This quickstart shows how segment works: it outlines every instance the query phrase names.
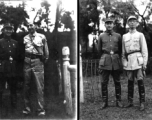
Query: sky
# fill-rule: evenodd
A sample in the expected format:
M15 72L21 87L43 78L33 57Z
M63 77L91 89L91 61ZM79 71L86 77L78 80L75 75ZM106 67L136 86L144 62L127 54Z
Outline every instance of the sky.
M32 22L36 14L37 10L41 7L40 4L43 1L41 0L25 0L27 5L26 6L26 10L29 15L30 19L27 21ZM75 29L78 29L76 28L77 24L77 0L61 0L62 2L62 8L64 8L64 10L71 11L73 11L72 18L74 21L75 25ZM49 0L47 1L51 4L50 11L51 11L49 16L51 20L51 23L54 24L55 22L56 12L57 0ZM0 1L4 1L6 4L16 6L22 3L22 0L0 0ZM58 29L59 31L63 31L64 26L61 26L63 27ZM35 7L35 11L31 11L32 6L34 9ZM51 31L55 28L53 27L55 26L51 27Z

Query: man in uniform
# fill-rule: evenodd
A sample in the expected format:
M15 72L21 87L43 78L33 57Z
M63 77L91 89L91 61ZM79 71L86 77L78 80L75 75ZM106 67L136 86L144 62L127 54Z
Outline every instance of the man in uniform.
M28 114L31 113L31 107L30 95L34 93L36 94L37 110L39 116L40 115L45 115L44 104L44 67L44 63L46 63L49 57L49 53L48 48L47 41L44 35L36 32L36 26L32 23L31 22L28 26L28 28L29 34L24 37L24 41L23 42L25 45L25 50L24 69L24 104L25 108L23 111L24 114ZM35 88L35 90L32 89ZM36 93L35 92L36 90Z
M106 31L104 33L100 34L98 41L98 49L100 57L99 66L99 71L101 75L101 79L102 95L103 103L101 107L101 109L106 108L108 105L108 89L107 87L109 79L110 74L112 75L114 82L115 86L116 98L116 106L120 107L124 107L123 106L121 102L121 92L120 75L120 71L119 71L121 68L120 58L121 52L122 47L121 36L120 34L114 32L113 29L114 25L114 21L112 19L108 18L105 22Z
M128 19L129 31L128 33L123 35L122 48L122 55L123 69L126 70L127 75L128 79L128 104L124 107L132 107L133 105L133 98L134 88L134 84L135 78L138 82L139 93L140 101L140 110L144 110L145 108L144 101L145 103L145 90L143 80L146 67L148 58L148 53L146 41L144 36L143 33L137 31L136 28L138 24L137 18L134 16L130 16Z
M18 59L18 42L12 39L11 36L13 32L14 29L12 24L11 23L8 23L4 24L4 27L2 31L3 33L3 37L4 38L0 39L0 110L2 107L2 95L5 88L6 80L9 86L10 92L11 105L13 109L16 108L17 98L16 88L17 88L16 70L16 63Z

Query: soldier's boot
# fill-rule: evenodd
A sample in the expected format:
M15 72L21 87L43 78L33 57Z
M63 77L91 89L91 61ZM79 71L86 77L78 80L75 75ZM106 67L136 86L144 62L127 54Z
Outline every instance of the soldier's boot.
M11 105L12 109L16 109L17 107L17 96L18 95L15 94L11 95Z
M128 102L126 106L125 105L126 108L131 107L133 106L133 102L134 88L134 81L132 80L128 80Z
M2 103L2 92L0 92L0 118L2 118L2 112L3 108Z
M121 87L120 82L115 82L115 87L116 101L116 106L122 108L123 106L122 102L121 101Z
M138 87L139 93L140 105L140 109L141 111L145 110L145 89L144 85L143 80L138 80Z
M107 84L103 83L102 84L102 96L103 102L100 108L103 109L107 107L108 107L108 93Z

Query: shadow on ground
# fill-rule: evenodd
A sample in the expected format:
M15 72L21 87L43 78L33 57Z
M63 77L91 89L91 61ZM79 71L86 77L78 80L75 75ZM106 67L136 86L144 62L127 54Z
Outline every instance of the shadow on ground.
M46 115L43 117L37 116L37 115L34 111L35 108L33 107L32 111L31 115L26 116L22 114L23 107L24 103L23 105L22 93L19 93L18 91L18 96L17 107L16 109L12 109L10 103L9 94L9 90L6 90L4 93L3 97L3 101L2 114L0 117L2 119L70 119L72 120L73 118L73 116L68 116L65 111L65 105L63 103L63 97L59 96L50 98L45 97L45 105ZM34 103L35 103L33 100L33 105L34 107Z
M91 102L87 101L85 103L81 104L80 105L80 120L152 120L152 76L147 76L144 81L145 85L146 99L146 104L145 102L146 107L145 111L139 111L139 96L137 82L135 82L134 91L134 107L128 108L120 108L116 107L115 102L116 104L115 97L115 90L113 81L109 81L108 89L109 91L108 95L109 99L108 98L109 107L105 109L101 110L100 107L102 103L101 96L97 101L93 101L93 99ZM125 106L127 103L127 81L126 79L122 79L121 81L122 91L122 102Z

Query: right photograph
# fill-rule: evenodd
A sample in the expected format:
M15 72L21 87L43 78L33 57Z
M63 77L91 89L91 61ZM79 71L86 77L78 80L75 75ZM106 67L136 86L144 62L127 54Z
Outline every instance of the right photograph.
M79 116L80 120L140 120L138 119L147 120L152 120L152 52L152 47L151 49L152 41L152 0L79 0L78 8L79 20L79 67Z

